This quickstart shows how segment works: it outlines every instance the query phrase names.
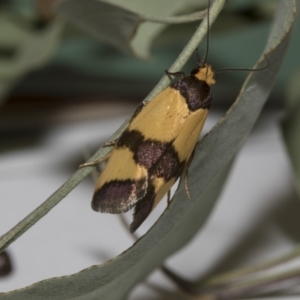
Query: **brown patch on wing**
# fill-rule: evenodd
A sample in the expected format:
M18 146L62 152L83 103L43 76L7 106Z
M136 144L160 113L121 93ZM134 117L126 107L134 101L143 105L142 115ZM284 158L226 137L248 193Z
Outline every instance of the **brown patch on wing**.
M119 213L127 211L136 204L139 199L143 198L147 191L148 183L148 172L145 167L139 165L134 161L133 154L128 148L115 148L112 153L105 168L99 177L96 186L94 196L92 200L92 208L97 211L112 213Z
M129 180L131 179L123 180L113 180L105 183L101 188L95 191L92 201L92 208L96 211L107 213L120 213L125 212L132 208L140 198L144 197L147 186L146 178L143 178L139 180Z
M166 181L173 177L174 177L174 173L178 173L177 171L182 163L179 158L178 154L173 145L173 141L167 142L157 140L149 139L145 139L140 131L134 130L124 132L117 145L118 149L125 147L130 149L133 154L133 159L135 163L147 169L150 175L156 177L162 177Z

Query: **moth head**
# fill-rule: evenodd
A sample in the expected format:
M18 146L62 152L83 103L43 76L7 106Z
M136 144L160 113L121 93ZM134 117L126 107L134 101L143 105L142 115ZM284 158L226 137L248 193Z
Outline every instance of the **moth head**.
M200 67L192 72L192 76L193 75L198 79L205 82L210 86L214 84L215 84L215 78L214 80L215 73L213 69L210 65L205 64L205 65Z

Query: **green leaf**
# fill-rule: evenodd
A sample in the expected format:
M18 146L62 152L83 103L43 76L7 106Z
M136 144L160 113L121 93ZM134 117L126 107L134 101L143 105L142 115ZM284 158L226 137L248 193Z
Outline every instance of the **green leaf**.
M228 112L202 141L197 145L194 158L189 169L189 184L192 200L187 200L186 192L183 184L181 184L169 207L151 229L129 249L114 259L102 265L93 266L73 275L49 279L23 289L0 295L1 300L41 299L45 300L74 299L98 299L113 300L124 299L133 287L147 276L154 269L162 264L165 259L186 244L202 226L212 209L222 188L234 157L254 125L271 91L278 71L288 45L289 35L295 16L295 2L282 0L277 11L264 55L268 58L269 66L264 70L251 73L245 83L236 102L232 105ZM261 58L254 68L262 68L265 64L265 59Z
M188 0L184 1L178 0L156 0L148 1L130 0L124 1L112 0L108 1L80 0L63 0L56 6L56 11L70 21L91 34L102 42L109 44L127 53L143 58L147 58L149 54L149 49L153 41L157 36L166 26L166 24L158 24L158 22L172 23L176 23L184 21L181 17L175 17L171 19L169 17L195 4L195 0ZM197 15L194 14L186 16L185 21L195 21L202 18L203 14ZM204 8L207 2L203 0Z
M0 99L4 97L11 87L15 84L18 79L26 73L45 64L52 56L59 42L63 26L61 22L54 22L43 29L35 29L32 25L30 20L22 20L14 18L14 16L2 12L0 16L0 49L10 55L0 55Z
M286 104L287 112L285 119L282 123L282 127L283 135L294 172L295 176L295 182L299 197L300 197L300 87L299 83L300 77L300 69L290 78L290 83L287 92L288 92Z

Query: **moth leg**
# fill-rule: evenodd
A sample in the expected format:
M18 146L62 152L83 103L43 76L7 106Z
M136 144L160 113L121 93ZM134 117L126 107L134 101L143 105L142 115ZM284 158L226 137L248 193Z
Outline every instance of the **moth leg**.
M140 103L136 110L133 114L129 122L130 123L142 110L149 102L150 101L142 101L142 103Z
M183 174L180 178L179 181L179 185L181 184L182 180L184 180L184 184L186 193L189 199L191 200L191 195L189 190L188 181L188 168L187 163L185 167L184 166Z
M118 140L119 139L117 139L110 141L106 142L101 146L105 147L108 147L115 146Z
M100 159L93 161L84 163L79 165L79 168L81 168L95 166L102 162L103 161L107 160L111 154L111 152L107 154L107 155Z
M188 197L190 200L192 199L191 196L189 189L188 182L188 168L185 168L184 177L184 182L186 193Z
M167 194L167 208L168 208L171 202L171 189L170 189Z
M107 160L111 154L111 152L110 151L107 155L100 159L93 161L84 163L79 165L79 168L89 167L91 166L95 166L102 162L103 161ZM119 139L117 139L107 142L106 142L101 146L105 147L108 147L115 146L118 140Z
M188 197L191 200L192 199L191 196L188 184L188 170L194 155L194 151L195 151L194 149L190 156L186 164L185 163L184 174L184 182L186 193Z
M185 77L185 73L183 72L170 72L167 70L165 70L165 73L169 78L171 80L173 79L172 76L175 77L179 77L183 78Z

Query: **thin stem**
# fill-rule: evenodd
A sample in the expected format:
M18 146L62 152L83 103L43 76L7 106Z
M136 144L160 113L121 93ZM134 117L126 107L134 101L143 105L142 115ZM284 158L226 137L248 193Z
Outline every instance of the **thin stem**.
M184 290L192 294L213 295L212 299L235 299L231 297L236 293L237 297L245 296L253 290L257 293L263 288L269 287L278 283L292 278L296 278L300 277L300 269L298 268L290 271L267 277L251 280L253 281L248 280L246 276L262 276L258 273L261 272L266 271L271 268L277 267L282 264L300 256L300 245L297 245L294 250L289 253L277 258L261 264L229 272L209 278L200 282L193 282L186 280L164 266L161 268L163 272Z
M226 288L220 289L215 292L211 291L208 294L213 296L214 299L220 300L239 299L242 297L247 297L260 295L267 292L273 292L281 289L287 286L283 284L292 283L293 278L299 280L300 276L300 268L296 268L286 272L282 272L278 274L270 276L252 280L247 282L234 284L230 285Z
M161 267L162 271L176 283L182 290L191 295L196 295L195 299L211 299L220 300L239 299L242 297L247 297L257 295L268 292L272 292L281 289L287 286L283 284L291 283L293 279L300 280L300 268L295 268L289 271L283 272L273 275L256 279L249 280L241 282L236 282L232 283L228 282L222 284L216 285L202 285L200 286L194 283L184 279L180 277L176 274L165 267Z
M177 24L191 22L197 21L202 19L206 16L207 12L207 9L204 9L204 10L193 13L180 16L161 17L147 16L141 16L144 21L149 21L154 23L171 24Z
M33 225L38 221L45 215L65 197L71 191L92 171L93 167L83 168L78 170L55 192L43 203L28 215L14 227L4 235L0 238L0 252L6 248L20 236L24 233ZM105 151L109 151L106 148ZM96 158L96 156L93 157Z
M204 286L217 285L227 283L231 281L237 280L244 276L248 276L258 272L265 271L271 268L276 267L284 263L296 258L300 256L300 245L298 245L290 252L284 255L268 261L263 263L254 265L249 267L243 268L211 277L206 280L202 281L199 285L206 285Z

